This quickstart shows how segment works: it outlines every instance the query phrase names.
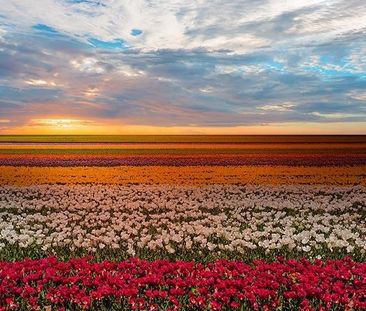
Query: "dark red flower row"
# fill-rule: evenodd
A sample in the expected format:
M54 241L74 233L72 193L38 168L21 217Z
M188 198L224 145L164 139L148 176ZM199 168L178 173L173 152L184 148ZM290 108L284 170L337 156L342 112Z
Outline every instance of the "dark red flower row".
M352 154L348 155L334 154L335 155L323 154L300 155L292 154L270 155L241 155L233 154L229 155L225 154L221 155L187 155L183 156L175 155L137 155L133 156L127 155L58 155L0 155L0 165L9 166L108 166L119 166L123 165L136 166L149 166L154 165L161 166L210 166L214 165L225 166L250 165L279 165L302 166L343 166L366 165L366 154Z
M256 310L274 310L278 307L305 310L328 310L336 306L346 310L361 310L366 308L366 263L358 263L349 258L325 261L317 260L312 263L305 259L284 261L280 258L275 262L256 261L251 265L238 261L220 260L206 265L190 262L159 260L151 262L134 258L126 261L118 262L105 261L98 263L93 262L91 258L73 259L67 262L59 261L53 257L36 260L26 260L15 262L0 262L0 310L24 308L35 309L51 305L60 310L67 308L96 309L102 305L110 309L155 310L163 306L168 310L234 310L242 308Z

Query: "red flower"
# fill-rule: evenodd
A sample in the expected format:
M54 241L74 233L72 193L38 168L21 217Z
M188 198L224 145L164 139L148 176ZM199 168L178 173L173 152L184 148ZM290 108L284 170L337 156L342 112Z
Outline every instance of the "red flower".
M336 304L345 310L360 310L366 308L366 263L354 262L350 259L321 261L316 259L313 264L305 259L284 261L283 259L270 263L263 261L255 261L252 266L239 261L221 260L204 265L192 262L170 262L166 260L146 261L135 258L117 263L107 261L96 263L90 258L73 259L68 262L61 262L52 257L38 260L25 260L17 262L0 262L0 310L17 309L19 304L27 304L34 309L46 307L37 303L47 298L46 305L51 305L61 310L65 307L89 309L95 299L100 304L112 300L114 304L124 300L132 310L157 310L162 303L173 311L183 308L202 310L209 308L213 310L237 310L243 305L250 309L259 310L275 310L280 306L287 308L290 298L292 305L298 301L297 308L306 311L328 309Z

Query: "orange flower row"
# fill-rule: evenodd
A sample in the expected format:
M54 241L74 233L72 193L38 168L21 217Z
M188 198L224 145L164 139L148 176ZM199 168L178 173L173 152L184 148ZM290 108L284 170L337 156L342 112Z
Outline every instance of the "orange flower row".
M315 184L338 185L366 185L366 180L365 176L366 166L348 167L302 167L280 166L186 166L182 167L164 166L128 166L106 167L22 167L0 166L0 185L33 185L51 183L92 183L115 184L163 184L186 185L225 184L267 184L271 185L292 184Z

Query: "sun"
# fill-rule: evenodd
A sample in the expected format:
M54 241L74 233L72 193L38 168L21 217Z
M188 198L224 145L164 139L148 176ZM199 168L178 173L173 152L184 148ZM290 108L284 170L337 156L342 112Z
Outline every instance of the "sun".
M69 119L44 119L42 123L51 127L60 128L64 128L66 129L71 128L75 128L83 126L81 120Z
M88 126L90 122L86 120L75 119L67 118L43 118L41 119L34 119L30 122L34 127L45 128L43 129L64 130L79 130Z

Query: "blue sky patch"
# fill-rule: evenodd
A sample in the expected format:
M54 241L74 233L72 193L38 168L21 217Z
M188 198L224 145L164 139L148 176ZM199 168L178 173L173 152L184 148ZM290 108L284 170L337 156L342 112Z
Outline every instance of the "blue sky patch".
M32 27L32 28L39 31L46 32L52 34L58 34L59 32L53 28L44 24L37 24L33 26Z
M132 36L138 36L142 34L144 32L142 30L138 29L132 29L130 33Z
M128 47L125 41L121 39L115 39L111 41L104 41L94 38L90 38L88 41L89 43L98 48L109 49L124 49L128 48Z

